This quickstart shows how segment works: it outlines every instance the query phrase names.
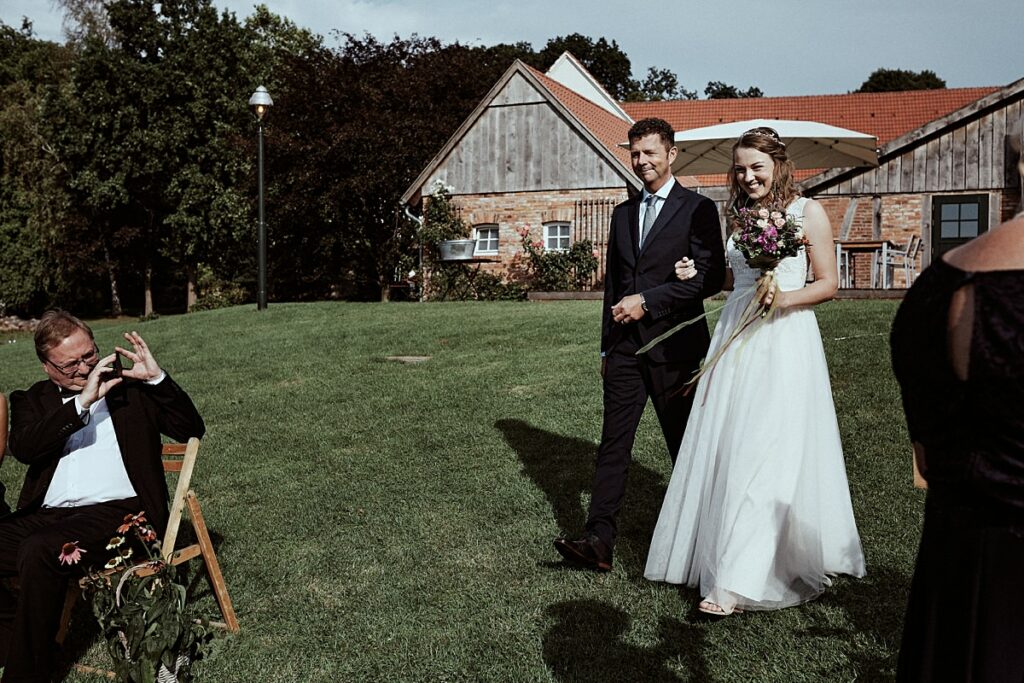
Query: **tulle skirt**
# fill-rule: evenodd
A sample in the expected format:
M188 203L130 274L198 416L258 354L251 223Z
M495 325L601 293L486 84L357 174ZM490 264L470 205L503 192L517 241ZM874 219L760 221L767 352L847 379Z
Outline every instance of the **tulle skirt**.
M779 609L817 597L837 574L864 576L864 560L852 508L825 356L813 308L792 308L753 325L727 348L718 363L698 381L694 405L651 543L644 576L649 579L698 587L702 595L729 612L735 609ZM750 291L734 293L726 303L707 357L711 359L736 324L751 297Z

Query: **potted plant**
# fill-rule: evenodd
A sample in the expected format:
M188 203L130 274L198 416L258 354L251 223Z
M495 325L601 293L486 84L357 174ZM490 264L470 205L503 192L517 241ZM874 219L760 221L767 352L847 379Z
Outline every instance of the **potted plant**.
M191 680L191 663L200 658L211 638L208 621L194 619L188 609L186 588L176 580L174 568L160 556L160 542L152 526L147 523L143 511L135 515L127 515L106 548L114 554L101 571L90 570L82 584L107 644L107 649L114 662L114 671L122 683L183 683ZM82 551L75 543L65 543L59 557L62 562L73 564L80 560ZM145 559L132 562L136 548L142 548Z
M424 212L424 222L420 232L423 243L436 245L438 261L455 261L473 259L475 242L471 237L471 227L459 217L451 199L451 193L454 189L437 179L427 200Z

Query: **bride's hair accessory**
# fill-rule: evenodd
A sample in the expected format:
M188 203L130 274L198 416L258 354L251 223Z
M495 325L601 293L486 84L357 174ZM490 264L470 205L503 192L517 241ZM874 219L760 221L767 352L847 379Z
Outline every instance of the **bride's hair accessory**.
M784 149L786 145L781 139L777 131L769 127L755 127L745 132L741 135L741 139L750 136L760 137L769 139L777 143Z

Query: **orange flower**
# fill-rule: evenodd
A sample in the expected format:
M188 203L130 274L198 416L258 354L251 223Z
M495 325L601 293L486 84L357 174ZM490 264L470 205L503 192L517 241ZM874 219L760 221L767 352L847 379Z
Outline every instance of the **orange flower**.
M124 517L124 523L118 527L117 532L123 534L129 531L133 527L135 527L147 521L144 515L144 511L141 511L136 515L129 514Z

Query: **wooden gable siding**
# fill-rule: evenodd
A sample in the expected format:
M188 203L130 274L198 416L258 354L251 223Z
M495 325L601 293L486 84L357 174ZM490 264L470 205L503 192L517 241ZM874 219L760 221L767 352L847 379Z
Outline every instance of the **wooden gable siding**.
M1016 183L1014 164L1006 162L1012 157L1007 140L1008 127L1023 114L1022 101L1018 99L977 117L964 120L961 124L931 138L923 138L914 145L891 156L883 156L881 165L877 168L857 173L827 188L813 193L818 196L947 192L1006 189Z
M596 152L525 78L517 73L496 96L425 182L426 187L438 179L454 187L454 195L499 193L564 189L621 188L624 184L621 174Z

